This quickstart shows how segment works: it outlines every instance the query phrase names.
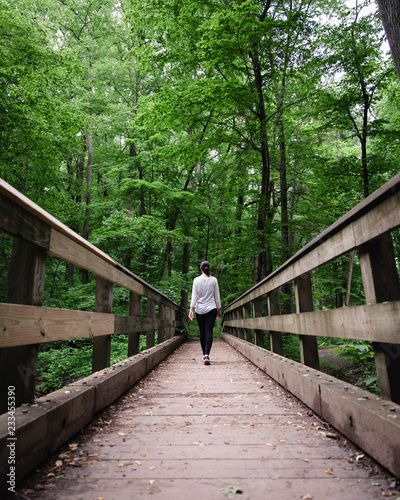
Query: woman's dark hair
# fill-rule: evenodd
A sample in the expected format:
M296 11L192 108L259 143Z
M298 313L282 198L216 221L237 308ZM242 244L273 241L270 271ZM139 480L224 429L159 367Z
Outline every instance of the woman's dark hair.
M210 265L208 261L203 261L200 265L200 269L208 276L210 276Z

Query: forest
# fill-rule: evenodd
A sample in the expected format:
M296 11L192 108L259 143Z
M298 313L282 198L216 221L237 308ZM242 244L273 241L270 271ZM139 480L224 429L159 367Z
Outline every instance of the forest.
M399 171L400 149L400 85L375 0L65 0L0 0L0 177L79 234L187 309L192 283L202 259L210 260L212 273L219 279L223 307L268 274ZM363 288L357 255L347 255L313 274L314 298L318 309L363 303ZM94 277L61 260L48 256L44 306L93 311L95 284ZM12 247L11 237L0 233L0 301L7 302L7 275ZM113 312L126 314L129 298L126 291L115 288ZM397 257L400 252L400 233L393 235ZM293 307L289 293L283 305L289 312Z

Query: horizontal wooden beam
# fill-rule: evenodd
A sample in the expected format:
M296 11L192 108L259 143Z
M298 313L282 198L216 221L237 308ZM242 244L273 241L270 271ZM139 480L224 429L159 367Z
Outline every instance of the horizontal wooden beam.
M105 260L91 251L81 244L71 239L67 236L53 229L51 233L49 252L53 255L80 267L115 284L123 287L140 295L144 295L144 286L117 269L114 263Z
M0 229L14 237L21 238L34 244L47 251L53 255L69 262L109 281L141 295L152 299L156 302L178 311L183 312L181 307L133 273L122 266L115 260L55 218L0 178Z
M400 344L400 329L399 325L400 309L400 301L382 303L320 311L316 311L293 314L276 315L267 317L258 317L251 319L228 320L224 321L224 326L231 327L267 330L315 336L334 337L346 339L356 339L368 341L375 341Z
M10 235L27 241L47 251L49 249L50 235L50 227L46 224L24 210L18 205L0 193L0 229Z
M400 174L399 174L358 205L308 244L279 268L227 307L224 312L228 312L276 289L286 283L292 281L297 277L309 272L383 234L400 226Z
M37 220L43 222L48 226L67 236L70 239L77 242L81 245L89 250L94 254L111 263L117 264L113 259L92 244L88 241L65 225L14 188L2 179L0 177L0 194L7 198L20 207L25 213L30 215Z
M144 332L170 327L184 327L184 322L165 319L117 316L113 314L50 308L0 303L0 348L72 339L125 333Z

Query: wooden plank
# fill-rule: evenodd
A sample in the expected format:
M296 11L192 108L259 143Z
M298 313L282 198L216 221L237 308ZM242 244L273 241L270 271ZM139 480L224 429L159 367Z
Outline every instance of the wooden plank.
M58 231L52 230L51 235L49 252L54 255L91 272L96 275L136 293L144 296L144 285L136 281L119 270L111 263L107 262L84 247L80 244L71 240L66 236Z
M334 378L330 375L322 374L311 368L307 368L300 364L275 355L266 350L258 349L250 344L231 336L223 334L222 338L234 347L253 363L273 378L281 385L305 403L313 410L333 425L337 430L387 468L395 475L400 473L399 449L400 445L400 421L393 417L400 409L396 404L391 404L395 411L391 414L378 397L351 385ZM341 499L358 498L350 492L348 484L347 491L341 492ZM281 494L281 498L295 498L295 495L287 496ZM314 498L324 498L318 494ZM360 498L368 498L362 493ZM326 498L333 498L330 494Z
M153 299L147 298L147 303L146 308L147 318L153 320L155 319L155 303ZM146 342L146 348L148 349L154 346L155 344L155 328L152 328L152 329L148 331Z
M301 275L311 271L335 258L348 252L388 231L400 226L400 192L390 190L391 198L383 200L381 204L373 207L369 213L363 213L367 208L366 203L361 203L302 249L278 269L231 304L225 311L229 312L230 307L235 308L255 299L277 288ZM379 196L373 196L370 204L379 201ZM360 212L359 219L355 217ZM400 175L395 177L399 181Z
M2 179L0 177L0 193L36 218L45 223L52 228L65 235L70 239L76 242L107 262L116 264L116 261L69 228L39 206L33 202Z
M251 303L246 303L244 306L244 317L247 318L251 318ZM245 340L249 342L252 342L253 338L252 331L252 329L246 329L245 332Z
M264 333L263 329L258 329L254 328L254 344L260 347L264 347ZM262 316L262 302L260 297L252 302L253 304L253 312L254 318Z
M111 335L97 336L93 340L92 365L92 373L96 372L106 367L110 366L111 348ZM98 276L97 275L96 281L95 312L106 313L112 313L113 293L113 284L110 282Z
M172 322L167 319L149 318L139 317L115 316L115 334L123 334L121 333L129 334L139 332L149 332L152 330L157 330L161 328L169 328L173 326Z
M381 303L329 310L308 312L297 314L290 314L239 320L230 320L225 322L226 326L258 329L273 330L305 335L311 335L349 339L357 339L369 341L377 341L389 343L400 343L400 337L400 301Z
M50 242L50 227L46 224L36 218L31 214L22 209L20 206L7 199L4 195L0 194L0 229L9 234L15 237L23 239L45 250L48 250Z
M277 354L283 355L283 343L282 332L270 330L269 334L270 336L270 343L271 351ZM272 290L268 295L267 299L268 301L268 315L271 316L280 314L279 299L279 294L278 290Z
M310 274L307 273L295 279L295 293L296 309L297 313L310 312L314 310L312 292L312 287ZM319 360L317 340L317 336L307 335L299 335L301 361L302 363L315 369L319 369Z
M131 291L130 293L129 314L130 317L140 317L141 313L141 296ZM140 349L140 332L130 332L128 339L128 357L132 356L139 353ZM127 331L123 333L128 333Z
M8 301L20 305L36 306L40 310L43 300L45 276L46 254L43 249L26 241L14 238L12 255L9 273ZM0 356L0 412L6 411L8 387L15 387L16 405L31 401L34 397L36 381L38 346L36 342L28 342L23 346L1 349Z
M400 287L393 244L390 233L387 233L379 238L372 241L361 246L359 253L366 300L371 303L379 303L385 301L396 300L400 300ZM382 340L373 344L376 369L380 393L382 397L400 403L400 387L399 383L400 377L400 337L396 344L383 344Z
M16 432L15 436L16 448L16 467L18 481L48 457L60 446L82 429L93 419L95 412L100 410L117 398L181 344L186 338L182 336L171 341L155 347L150 352L133 357L86 378L36 400L34 406L16 408L15 414ZM0 418L0 474L5 478L9 468L7 462L9 455L8 445L10 436L8 429L9 419L7 414L2 414Z
M159 302L158 309L158 319L160 320L164 320L165 318L165 308L164 304L160 303ZM165 329L164 327L158 329L158 342L159 344L163 342L165 339Z
M114 315L110 314L82 311L77 311L2 303L0 303L0 347L17 346L77 338L90 337L102 335L109 335L114 333Z

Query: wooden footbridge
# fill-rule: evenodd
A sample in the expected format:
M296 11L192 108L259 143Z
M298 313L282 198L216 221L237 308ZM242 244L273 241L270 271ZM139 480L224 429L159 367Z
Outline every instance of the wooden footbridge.
M229 305L224 311L222 338L215 341L210 366L201 365L199 341L187 338L187 314L183 309L0 180L0 228L14 238L7 303L0 304L1 391L0 442L1 492L21 498L91 498L95 499L170 498L316 499L321 498L364 499L400 496L392 477L400 474L400 288L392 236L400 226L400 178L399 174L315 239L272 274ZM93 336L93 375L33 401L39 343ZM373 343L380 394L380 398L319 372L317 336L367 340ZM311 271L353 250L358 250L365 290L366 305L329 310L314 310ZM96 299L94 312L46 308L42 306L47 252L96 275ZM118 333L128 333L127 359L110 367L110 338ZM113 283L130 291L129 317L112 315ZM283 358L283 331L299 335L301 363ZM288 283L294 283L296 314L280 314L279 289ZM146 335L148 349L139 353L139 335ZM271 337L271 351L264 350L264 335ZM146 301L146 317L141 317L142 301Z

